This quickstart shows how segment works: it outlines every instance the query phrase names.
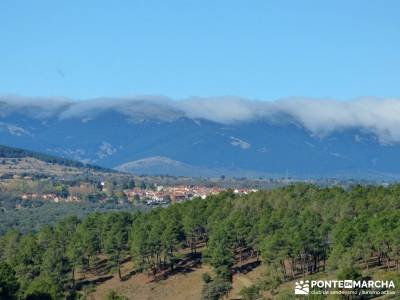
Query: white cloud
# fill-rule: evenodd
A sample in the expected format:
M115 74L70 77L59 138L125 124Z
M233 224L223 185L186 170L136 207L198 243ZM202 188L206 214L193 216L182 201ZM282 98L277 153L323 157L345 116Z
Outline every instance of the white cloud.
M293 122L305 128L315 135L324 136L336 131L352 128L356 128L376 135L382 143L400 142L400 98L365 98L348 101L340 101L328 99L317 99L295 98L273 101L259 101L236 97L193 98L176 101L165 97L147 96L139 96L127 98L101 98L84 101L75 101L61 98L57 99L46 98L8 97L2 96L0 100L0 118L16 112L38 118L46 118L50 116L56 116L60 118L94 118L97 114L107 111L115 111L126 115L127 119L141 119L153 118L168 121L185 116L196 120L203 119L225 124L258 120L267 120L271 122Z
M326 135L334 131L352 128L358 128L376 134L382 143L400 142L400 99L384 99L370 98L368 99L359 99L351 101L317 100L303 99L293 99L273 102L277 111L284 112L303 126L315 134L320 135Z
M191 118L200 119L205 119L222 123L230 123L240 121L246 121L268 115L270 112L270 103L250 100L234 97L219 97L217 98L193 98L185 100L173 102L174 106L184 111L185 115Z
M51 116L56 115L63 111L73 104L73 101L69 100L65 98L55 98L33 97L11 96L0 96L0 117L15 113L32 116L36 118L47 118Z

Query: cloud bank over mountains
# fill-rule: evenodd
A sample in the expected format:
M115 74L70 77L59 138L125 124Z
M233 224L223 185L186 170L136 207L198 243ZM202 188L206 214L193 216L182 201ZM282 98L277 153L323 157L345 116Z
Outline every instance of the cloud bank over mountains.
M358 129L376 135L381 143L387 144L400 142L400 98L362 98L349 101L342 101L327 99L291 98L273 101L260 101L237 97L224 97L192 98L181 100L173 100L167 97L151 96L138 96L127 98L100 98L83 101L76 101L64 98L42 98L11 96L0 96L0 118L16 113L35 118L48 118L52 117L61 119L72 118L93 118L104 112L117 112L123 114L129 119L157 119L165 121L171 121L183 117L194 119L202 119L224 124L230 124L239 122L266 121L277 123L294 123L304 127L313 134L319 136L326 136L333 132L348 129Z

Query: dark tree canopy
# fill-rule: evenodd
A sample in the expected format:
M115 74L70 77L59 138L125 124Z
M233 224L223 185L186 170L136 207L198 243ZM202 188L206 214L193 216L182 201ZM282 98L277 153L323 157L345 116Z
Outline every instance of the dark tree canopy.
M337 187L323 188L312 185L299 184L291 186L239 196L227 191L204 199L197 199L145 212L131 212L93 213L84 218L68 217L51 226L43 226L38 233L22 234L15 230L7 232L0 240L0 294L25 299L57 299L76 289L77 271L84 276L101 256L106 258L108 266L123 281L124 275L120 267L126 259L133 259L136 271L147 272L149 278L155 278L159 274L174 273L184 251L190 257L211 265L214 269L213 275L204 276L203 299L219 299L229 292L233 274L243 260L251 257L267 266L271 276L277 283L329 270L341 277L357 279L363 270L377 265L386 270L400 271L400 185L384 186L355 186L347 190ZM243 291L243 296L249 299L258 298L260 291L259 287L252 287ZM119 295L110 295L116 299Z

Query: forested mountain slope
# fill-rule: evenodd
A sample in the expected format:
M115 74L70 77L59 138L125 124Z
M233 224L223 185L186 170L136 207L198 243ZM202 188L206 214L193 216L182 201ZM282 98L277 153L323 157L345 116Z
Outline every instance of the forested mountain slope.
M349 279L368 278L378 267L390 273L399 287L400 237L400 186L355 186L347 191L339 187L321 188L310 185L300 184L283 188L240 196L227 192L203 200L199 199L144 213L119 213L93 214L81 220L73 217L66 218L53 227L46 226L36 234L22 235L16 231L10 231L0 240L1 274L7 273L16 288L8 293L27 299L32 295L60 299L67 295L76 295L86 283L84 275L99 269L99 261L107 262L109 272L115 271L116 276L122 280L138 272L145 272L150 280L171 276L202 264L212 265L213 272L201 282L204 299L217 299L228 293L231 287L232 274L246 268L244 262L255 264L260 260L268 272L260 277L260 284L253 287L252 293L260 294L274 289L285 281L312 276L330 276ZM131 270L120 269L125 260L132 260ZM273 298L287 299L279 294Z
M53 156L55 155L50 155L33 151L26 149L11 147L3 145L0 145L0 159L5 158L31 158L47 163L60 165L68 167L83 168L85 167L97 170L102 170L106 171L105 169L98 166L92 165L88 165L78 161L61 157ZM107 170L108 172L113 170Z

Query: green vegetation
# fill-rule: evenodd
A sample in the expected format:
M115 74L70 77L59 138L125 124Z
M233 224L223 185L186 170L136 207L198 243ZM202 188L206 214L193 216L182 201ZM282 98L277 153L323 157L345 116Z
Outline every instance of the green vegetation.
M17 298L17 293L19 289L19 285L16 277L15 272L10 265L4 262L0 262L0 299L8 299L12 300Z
M5 210L0 208L0 236L4 235L9 230L12 228L16 228L23 233L36 232L40 230L43 226L48 224L53 225L55 224L66 216L73 215L82 218L94 212L101 212L103 213L115 211L124 211L133 212L139 210L145 210L149 208L140 206L140 207L129 204L97 203L52 203L40 201L29 201L29 203L20 202L26 206L20 209L11 209Z
M59 157L54 156L32 151L24 149L17 148L0 145L0 158L19 158L30 157L35 158L42 161L53 164L57 164L70 167L83 168L89 168L94 170L98 170L110 172L115 172L112 170L103 168L98 166L90 165L85 164L77 161Z
M106 300L127 300L127 298L119 295L118 294L116 291L112 290L107 294Z
M239 197L228 191L204 200L197 199L163 208L153 209L147 213L135 212L93 213L82 219L71 217L62 220L53 226L45 226L36 234L23 234L12 229L0 239L0 257L4 265L0 269L0 282L10 286L6 291L12 294L18 288L17 294L20 299L30 299L39 295L44 299L59 299L66 296L77 297L76 291L82 286L86 273L105 257L110 270L114 270L121 281L128 275L121 272L121 264L127 259L133 259L135 271L147 272L149 280L155 280L179 272L185 258L189 257L192 262L203 262L211 265L215 272L203 276L203 299L220 299L230 291L233 274L249 263L256 265L260 259L268 271L262 285L249 287L241 292L245 299L258 299L263 290L268 289L273 293L281 283L306 276L322 274L334 274L338 278L358 278L375 267L398 273L400 265L400 185L394 185L386 188L377 186L356 186L348 190L336 187L322 188L310 185L300 184L274 190L254 193ZM120 299L117 294L110 294L110 299Z
M129 188L134 185L134 181L127 177L117 177L105 180L105 187L102 187L100 179L85 179L77 178L74 180L62 180L46 178L40 179L12 179L0 181L0 236L4 235L10 228L17 229L24 233L37 231L44 225L49 224L53 225L59 220L68 215L75 215L81 218L93 212L126 211L132 212L138 210L142 210L146 209L144 205L129 202L126 195L123 190Z

